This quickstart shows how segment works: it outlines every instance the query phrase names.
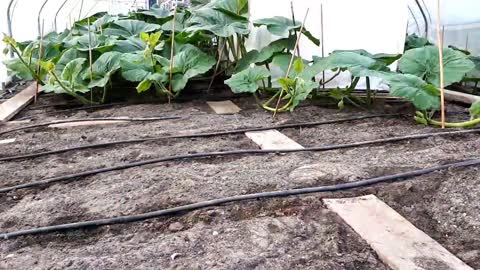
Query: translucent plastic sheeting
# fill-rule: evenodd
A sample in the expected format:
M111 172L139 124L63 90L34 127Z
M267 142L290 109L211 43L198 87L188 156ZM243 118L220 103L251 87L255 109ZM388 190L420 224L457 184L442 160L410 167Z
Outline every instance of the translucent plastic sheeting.
M405 35L408 18L407 0L324 0L320 1L302 0L293 0L295 17L297 21L302 21L308 8L309 12L306 23L306 28L316 37L321 38L321 5L323 5L324 37L323 41L325 56L335 50L365 49L371 53L403 53L405 40ZM277 0L273 1L257 0L249 0L251 20L276 16L292 17L291 8L291 0ZM282 37L272 35L263 27L261 28L254 28L247 45L249 49L259 49ZM302 38L300 45L301 57L311 60L312 56L322 56L321 47L317 47L306 38ZM342 87L350 85L351 77L348 73L344 73L328 84L327 88L338 86ZM377 80L372 80L371 88L382 89L387 88ZM365 82L361 81L357 87L361 89L365 87ZM332 76L334 72L326 72L326 79ZM275 75L279 77L284 75L279 72ZM392 68L396 68L395 64Z
M48 0L43 8L40 19L40 25L44 24L44 32L45 34L55 30L62 31L67 27L71 27L72 23L80 18L84 18L99 12L108 12L112 14L127 13L130 9L144 8L149 1L143 0L53 0ZM39 36L38 17L41 8L45 0L14 0L11 8L12 20L12 33L14 38L18 41L23 41L35 39ZM8 33L7 22L7 11L10 0L0 0L0 33ZM6 71L4 65L0 63L0 82L6 81ZM0 59L2 61L8 57L1 54ZM1 48L6 46L2 43ZM54 15L58 12L58 16Z
M480 0L441 0L442 31L444 31L444 46L452 45L463 49L467 48L471 52L476 55L480 55ZM433 43L437 43L437 0L418 0L422 7L427 18L428 32L427 38ZM425 21L419 8L415 0L408 0L408 4L410 9L409 28L409 33L415 33L420 36L425 36Z

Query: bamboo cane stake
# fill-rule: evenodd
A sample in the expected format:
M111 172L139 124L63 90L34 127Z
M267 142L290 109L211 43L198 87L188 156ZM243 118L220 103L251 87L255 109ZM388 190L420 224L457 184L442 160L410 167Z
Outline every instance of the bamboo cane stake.
M171 101L171 95L173 91L172 87L173 77L174 59L174 55L175 35L175 28L176 18L177 8L175 5L174 11L172 29L172 34L171 49L170 68L170 72L169 76L170 82L169 87L168 102L170 105Z
M41 27L40 34L39 48L38 55L37 72L38 76L40 76L41 68L41 63L43 56L43 45L44 27L44 21L43 19ZM39 91L39 82L40 81L36 80L36 89L34 99L34 103L38 103L37 102Z
M307 17L308 17L309 9L307 9L305 16L300 29L300 32L297 37L296 43L294 49L294 51L290 60L290 61L285 78L288 78L289 75L295 59L295 51L296 49L299 45L300 39L302 35ZM280 105L281 100L283 95L284 89L282 88L276 105L275 110L273 117L275 118L277 113L278 113L278 109ZM301 56L299 55L298 55L299 57Z
M323 59L325 57L324 44L324 21L323 8L323 4L322 2L320 8L321 14L321 19L320 17L321 23L321 53ZM322 89L324 90L326 86L325 85L325 79L326 74L325 71L322 71Z
M90 18L87 18L88 34L89 52L89 65L90 81L93 81L93 65L92 48L91 39ZM90 101L93 105L93 92L94 91L90 90Z
M291 1L291 7L292 19L292 23L294 26L296 22L294 8L293 1ZM297 55L300 55L300 49L301 48L297 47ZM295 36L296 38L298 37L296 36Z
M437 0L437 32L438 46L439 52L440 74L440 80L441 102L441 125L444 130L445 128L446 123L445 102L445 90L444 92L445 84L444 73L443 52L443 36L441 30L441 0Z

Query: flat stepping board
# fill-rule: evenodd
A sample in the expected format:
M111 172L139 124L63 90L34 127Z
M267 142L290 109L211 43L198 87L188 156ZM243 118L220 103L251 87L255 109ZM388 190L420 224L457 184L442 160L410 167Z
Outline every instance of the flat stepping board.
M474 270L459 259L426 234L417 228L403 217L375 196L370 195L362 197L343 199L325 199L324 202L329 209L336 213L364 239L376 252L382 261L394 270Z
M282 133L276 130L266 130L268 131L250 132L245 133L248 138L249 138L258 145L259 145L261 149L266 150L284 150L301 149L305 148L299 144Z
M36 93L36 83L31 83L28 87L21 91L11 98L0 104L0 122L5 122L11 119L31 102L32 102ZM40 93L40 88L39 91Z
M227 101L213 102L207 102L208 106L217 114L221 115L236 114L240 112L241 110L238 106L228 99Z

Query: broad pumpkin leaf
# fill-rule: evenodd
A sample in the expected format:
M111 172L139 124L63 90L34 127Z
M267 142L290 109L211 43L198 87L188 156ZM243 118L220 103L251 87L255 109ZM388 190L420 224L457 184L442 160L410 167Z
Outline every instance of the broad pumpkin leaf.
M405 50L407 50L424 47L428 45L432 45L426 38L420 37L415 34L412 34L407 36L405 46Z
M291 31L295 30L296 31L300 31L302 23L296 21L295 23L290 19L283 17L279 16L275 16L275 17L256 20L253 23L255 27L266 26L268 31L273 34L282 37L288 37ZM311 41L318 46L320 45L320 40L313 36L309 31L304 28L302 33Z
M157 24L153 24L144 22L145 21L126 19L128 20L121 20L115 21L108 29L104 29L104 33L108 35L117 36L121 37L126 38L133 36L137 36L143 32L147 33L156 31L161 29L161 25Z
M212 1L211 6L214 9L233 17L234 18L248 22L248 20L246 16L248 12L248 0L215 0L217 1Z
M389 66L402 57L402 54L388 54L382 53L376 54L372 54L367 51L363 49L359 49L355 50L336 50L331 53L333 54L343 52L351 52L359 54L363 56L369 57L385 65L385 66Z
M230 79L224 82L231 88L234 93L255 93L259 88L258 82L271 76L270 72L264 67L253 67L255 68L250 68L238 73L234 74Z
M188 32L207 31L221 37L229 37L234 36L237 34L246 35L250 33L248 26L248 22L229 15L217 10L210 8L203 8L193 12L194 16L190 19L189 23L192 24L184 30Z
M297 107L301 102L307 99L313 90L319 87L319 82L315 82L311 80L305 80L301 78L297 78L297 81L294 95L293 96L293 103L291 107L292 112L294 110L293 109Z
M474 119L480 118L480 101L476 101L478 102L473 103L469 111L470 111L470 114L473 120Z
M152 7L152 8L148 10L138 11L137 13L149 16L156 18L159 24L162 25L169 21L173 20L173 15L171 11L165 8L161 7Z
M69 62L65 67L61 74L61 78L66 81L70 82L70 84L71 84L78 81L79 76L83 69L83 65L86 61L86 59L84 58L78 58Z
M88 53L79 51L74 48L73 48L66 50L61 56L55 66L55 70L59 73L61 73L64 69L67 64L71 61L78 58L87 58L87 54Z
M154 71L151 63L145 59L143 55L137 54L123 54L121 58L120 62L122 73L122 77L127 80L133 82L140 82L146 79L150 74L154 73Z
M388 81L390 88L390 92L392 96L401 97L405 98L411 101L417 109L422 110L438 109L440 106L440 91L436 87L432 85L427 83L420 78L414 75L406 74L396 74L395 76L391 76Z
M21 62L19 58L15 58L13 59L9 59L2 62L4 64L8 71L9 75L16 76L24 80L32 80L34 79L31 72L27 66ZM32 58L31 65L30 63L30 68L36 72L38 60Z
M89 52L90 48L94 51L99 51L97 52L103 53L112 50L118 38L114 36L104 35L99 35L91 33L90 41L88 33L83 35L75 37L65 43L66 47L69 48L73 47L80 51L85 52Z
M173 67L174 67L175 73L173 85L173 91L176 92L183 90L188 80L198 75L203 74L210 70L216 63L215 58L203 52L195 46L187 44L184 47L181 52L175 55Z
M118 52L125 53L133 53L143 51L146 47L147 46L146 42L141 39L142 38L134 37L128 37L127 39L123 40L117 40L114 45L113 50Z
M423 79L437 87L440 87L440 69L438 48L434 46L427 46L421 48L413 49L406 52L399 62L399 68L402 73L415 75ZM466 55L458 51L448 48L443 49L444 59L444 65L445 85L448 86L454 83L459 82L463 79L464 76L474 68L474 63L468 59Z
M235 69L235 72L240 72L247 68L252 64L261 64L265 62L269 62L275 55L282 52L286 50L293 50L296 41L292 38L284 38L286 39L281 39L273 42L259 51L253 50L249 52L240 60L239 60Z
M98 87L104 87L109 82L110 78L116 71L120 69L120 61L122 54L118 52L108 52L103 54L93 63L92 68L92 76L93 80L89 84L89 88ZM85 72L83 79L89 79L90 75L89 72Z

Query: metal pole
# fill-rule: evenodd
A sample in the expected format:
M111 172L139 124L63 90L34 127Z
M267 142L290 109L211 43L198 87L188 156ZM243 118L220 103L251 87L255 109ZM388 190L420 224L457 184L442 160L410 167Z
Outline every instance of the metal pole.
M15 0L10 0L7 10L7 21L8 33L10 37L13 37L12 26L11 13L11 7L14 1ZM9 53L10 57L14 57L13 51L10 45L9 48Z
M57 17L62 8L63 8L68 1L69 0L65 0L61 5L57 11L54 18L54 27L56 33L57 31Z
M82 13L83 6L84 2L84 0L81 0L81 2L79 14L78 21L80 21Z
M41 14L43 10L43 9L49 0L45 0L41 7L39 12L38 15L37 21L38 23L38 35L40 36L42 35L41 22Z

